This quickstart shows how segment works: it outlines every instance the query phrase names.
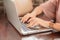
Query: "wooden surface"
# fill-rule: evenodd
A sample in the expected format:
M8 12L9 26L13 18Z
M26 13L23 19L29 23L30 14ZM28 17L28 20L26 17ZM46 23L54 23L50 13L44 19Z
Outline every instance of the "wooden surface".
M54 33L47 35L35 34L36 35L24 36L20 35L13 27L10 23L9 25L9 23L3 14L1 17L0 15L0 40L60 40L60 33L58 32L59 33Z

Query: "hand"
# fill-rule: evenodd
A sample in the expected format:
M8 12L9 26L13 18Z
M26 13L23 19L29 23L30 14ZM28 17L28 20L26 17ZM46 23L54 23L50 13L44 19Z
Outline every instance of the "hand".
M31 18L29 21L28 20L29 24L28 22L27 27L33 27L39 25L40 25L40 19L36 17Z
M26 23L24 22L28 21L28 19L35 17L35 15L30 13L26 14L23 18L22 16L21 22Z
M26 27L31 27L35 26L40 25L46 28L49 28L49 25L50 21L46 21L42 19L35 17L33 18L31 18L28 22L30 23L26 25L28 26Z

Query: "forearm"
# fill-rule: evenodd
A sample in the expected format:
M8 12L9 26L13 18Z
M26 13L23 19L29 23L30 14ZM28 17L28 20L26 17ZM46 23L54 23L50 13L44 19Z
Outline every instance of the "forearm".
M42 13L42 8L39 6L35 8L31 14L36 16Z

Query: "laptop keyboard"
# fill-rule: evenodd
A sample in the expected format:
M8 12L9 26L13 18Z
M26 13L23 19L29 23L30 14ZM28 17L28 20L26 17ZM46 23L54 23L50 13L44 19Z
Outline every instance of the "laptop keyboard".
M22 23L22 27L21 27L24 31L28 31L32 29L27 28L25 24Z

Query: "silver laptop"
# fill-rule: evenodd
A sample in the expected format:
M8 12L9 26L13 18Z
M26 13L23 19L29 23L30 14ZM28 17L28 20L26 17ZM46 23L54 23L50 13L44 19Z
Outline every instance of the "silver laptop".
M42 29L38 30L27 28L25 24L22 23L19 19L18 15L17 14L18 12L14 3L14 0L4 0L4 4L6 9L8 19L12 25L16 28L18 32L24 35L32 34L35 33L39 33L51 31L53 29Z

